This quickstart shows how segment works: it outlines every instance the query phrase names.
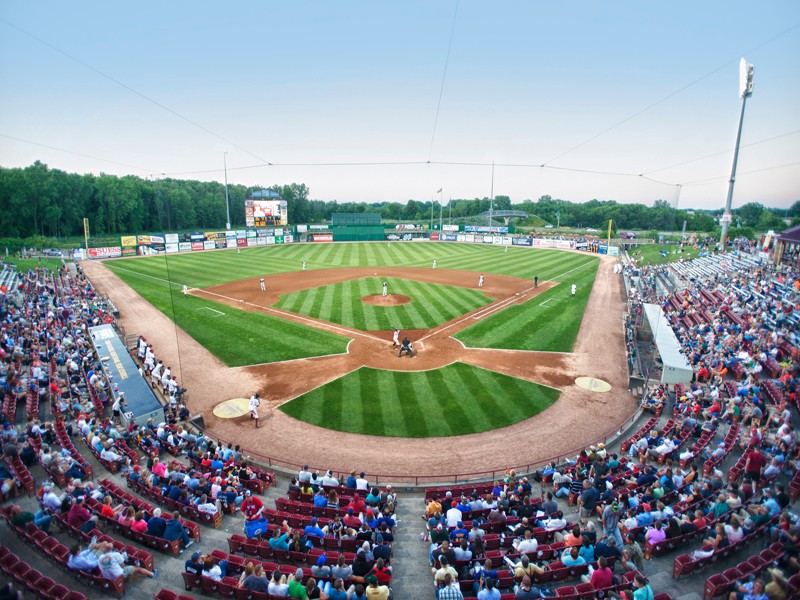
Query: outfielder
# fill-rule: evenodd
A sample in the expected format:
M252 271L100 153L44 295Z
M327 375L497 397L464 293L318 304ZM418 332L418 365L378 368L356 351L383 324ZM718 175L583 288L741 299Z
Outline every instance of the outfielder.
M255 420L255 428L259 428L259 419L258 408L260 405L260 398L258 393L255 393L250 399L249 408L250 414L250 418Z
M435 269L436 269L437 265L437 261L434 259L432 264L432 268Z
M185 299L188 293L188 289L186 285L184 284L182 287L183 296Z
M577 286L573 283L571 287L571 293L572 297L575 297L576 293Z
M304 261L306 260L302 261L302 271L305 271L306 269L306 261Z
M388 282L384 281L382 286L383 290L382 294L384 297L387 296L387 290L388 288L387 283Z

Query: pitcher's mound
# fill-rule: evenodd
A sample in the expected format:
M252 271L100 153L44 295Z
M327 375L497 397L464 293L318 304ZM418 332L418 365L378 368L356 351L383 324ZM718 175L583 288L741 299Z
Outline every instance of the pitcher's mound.
M378 294L370 295L361 298L362 302L369 304L381 306L396 306L406 304L411 302L411 298L404 295L392 294L385 296Z

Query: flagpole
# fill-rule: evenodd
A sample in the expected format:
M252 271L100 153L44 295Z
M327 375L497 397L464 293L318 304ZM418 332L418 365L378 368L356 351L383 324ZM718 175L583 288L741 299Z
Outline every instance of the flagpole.
M448 224L451 225L452 223L452 197L449 197L448 205L449 209L449 213Z

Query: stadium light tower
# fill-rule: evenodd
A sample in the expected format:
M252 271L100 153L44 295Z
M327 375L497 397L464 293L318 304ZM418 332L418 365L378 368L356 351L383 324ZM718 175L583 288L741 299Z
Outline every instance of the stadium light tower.
M227 169L226 158L227 152L223 152L224 168L225 193L226 209L226 231L231 229L230 215L229 202L228 190L227 173Z
M744 58L740 59L740 84L739 91L742 102L735 147L725 209L721 222L721 235L720 239L721 251L725 251L728 232L732 218L731 212L732 200L743 122L746 103L746 99L752 95L754 66L746 62Z

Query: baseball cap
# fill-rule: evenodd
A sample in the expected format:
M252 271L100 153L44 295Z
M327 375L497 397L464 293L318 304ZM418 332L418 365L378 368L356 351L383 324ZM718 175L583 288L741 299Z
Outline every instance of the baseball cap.
M197 551L193 553L191 557L192 562L197 562L200 558L202 555L203 554L199 551Z
M317 561L317 566L321 567L325 565L327 559L326 554L322 553L324 554L320 555Z

